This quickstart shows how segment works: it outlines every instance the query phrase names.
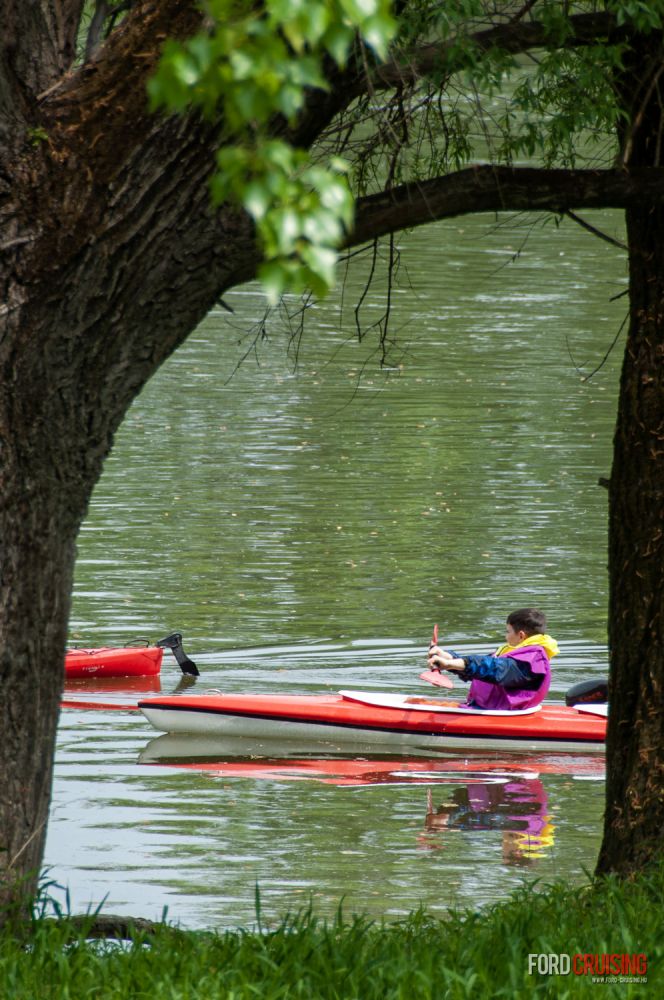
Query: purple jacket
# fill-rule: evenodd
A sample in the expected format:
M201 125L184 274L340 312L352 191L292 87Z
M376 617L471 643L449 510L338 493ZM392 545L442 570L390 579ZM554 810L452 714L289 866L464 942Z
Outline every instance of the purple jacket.
M522 709L537 706L543 701L550 687L551 677L549 656L541 645L519 647L510 651L506 655L527 665L533 674L542 675L543 679L538 690L506 689L499 685L476 680L471 683L468 695L468 704L474 704L481 708L490 709L509 710Z

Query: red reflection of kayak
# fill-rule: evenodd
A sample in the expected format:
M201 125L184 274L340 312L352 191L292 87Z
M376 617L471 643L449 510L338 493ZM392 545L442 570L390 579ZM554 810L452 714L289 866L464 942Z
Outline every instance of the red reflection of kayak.
M97 676L89 678L65 678L64 697L74 699L91 695L120 694L151 692L161 692L161 680L160 675L119 677ZM137 707L134 702L132 708Z
M222 778L245 778L257 780L297 781L308 780L334 785L423 784L500 784L517 780L533 780L544 774L567 774L577 777L601 779L604 775L604 759L598 755L549 754L535 757L515 755L491 757L481 756L405 756L393 757L285 756L267 755L258 757L234 756L232 741L226 741L222 755L213 756L214 743L194 737L167 735L151 741L141 754L139 763L203 772ZM238 747L241 753L246 751L246 743L240 740Z
M161 691L161 679L159 673L151 676L114 677L87 675L82 678L65 677L65 686L61 701L61 708L85 710L107 710L136 711L136 702L127 701L131 696L142 695L153 692L157 693Z

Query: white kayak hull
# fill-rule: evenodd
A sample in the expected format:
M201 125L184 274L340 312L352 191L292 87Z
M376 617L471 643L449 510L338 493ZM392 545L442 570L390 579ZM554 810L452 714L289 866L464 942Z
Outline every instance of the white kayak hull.
M449 703L410 699L400 695L394 707L388 707L382 695L379 704L367 704L368 692L346 692L334 696L211 695L152 698L139 703L140 710L158 731L216 738L265 739L310 742L323 741L343 745L365 743L377 746L446 750L502 750L534 753L545 752L604 753L605 721L564 706L547 705L539 712L470 714Z

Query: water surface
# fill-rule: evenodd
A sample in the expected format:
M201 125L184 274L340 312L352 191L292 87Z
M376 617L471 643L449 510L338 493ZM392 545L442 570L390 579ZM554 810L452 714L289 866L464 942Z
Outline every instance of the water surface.
M357 342L353 307L366 282L367 262L353 257L336 299L309 308L301 340L296 321L273 323L261 334L264 301L254 285L227 294L235 315L216 309L150 383L131 409L99 485L80 538L71 639L94 646L180 630L202 673L196 689L316 691L348 687L419 691L423 652L436 621L446 642L463 651L489 650L502 640L506 612L526 604L543 607L563 651L556 667L553 694L606 669L606 493L596 482L608 473L622 340L590 381L583 378L602 363L624 317L625 266L620 252L567 222L560 229L531 220L479 218L437 225L404 238L400 286L393 290L386 365L382 368L374 329ZM246 747L225 753L226 770L149 760L154 734L142 719L119 713L66 711L61 720L47 857L52 877L69 886L75 907L107 897L107 910L157 916L164 905L185 924L231 926L252 921L257 882L267 918L312 897L322 913L333 913L340 904L394 917L416 906L476 905L500 898L526 878L582 877L594 862L599 842L603 787L584 761L564 772L529 761L522 807L536 810L524 821L510 783L450 777L411 779L349 784L306 769L337 754L307 751L304 775L283 774L284 759L305 760L297 751L258 747L255 753L276 763L260 775L230 764L252 764ZM365 297L360 323L366 328L382 319L385 285L378 280ZM519 855L519 836L540 824L544 846ZM399 774L407 760L379 760L366 748L363 757ZM166 659L161 689L175 688L179 671ZM618 235L618 216L603 212L592 221ZM441 822L427 830L427 787Z

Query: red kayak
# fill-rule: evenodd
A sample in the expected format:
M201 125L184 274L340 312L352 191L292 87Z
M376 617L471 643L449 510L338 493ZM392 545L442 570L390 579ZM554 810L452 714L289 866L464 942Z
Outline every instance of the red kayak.
M65 675L67 679L86 678L148 677L158 675L161 668L164 648L170 649L184 673L195 675L199 673L194 663L184 653L182 645L182 637L180 633L173 633L153 645L141 641L125 647L77 648L66 651L65 660Z
M139 702L139 708L157 730L172 733L194 733L200 735L319 740L342 744L357 742L439 749L497 749L536 752L604 752L606 728L606 706L546 704L533 709L500 712L468 708L450 700L374 692L344 691L334 695L223 694L160 696Z
M163 656L163 648L152 646L144 647L111 647L87 649L76 649L67 651L65 658L65 672L67 678L107 677L108 678L153 676L159 674Z

